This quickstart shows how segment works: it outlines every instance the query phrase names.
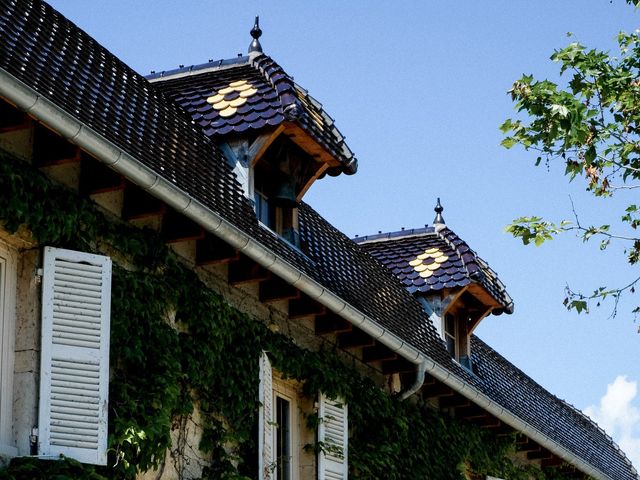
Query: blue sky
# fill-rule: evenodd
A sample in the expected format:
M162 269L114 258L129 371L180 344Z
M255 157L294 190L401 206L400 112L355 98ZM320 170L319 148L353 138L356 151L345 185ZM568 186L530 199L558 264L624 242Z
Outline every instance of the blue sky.
M569 235L538 248L524 246L504 233L504 226L520 215L540 214L554 219L571 218L571 197L584 224L608 223L620 216L633 194L606 201L589 198L580 182L566 183L561 165L534 167L534 154L501 148L498 126L515 112L506 91L524 73L555 79L558 67L548 59L554 49L567 45L569 31L583 44L614 50L616 32L638 28L640 14L620 0L507 1L477 2L414 1L390 2L356 0L315 2L273 0L221 2L217 0L133 2L123 1L56 0L51 3L138 72L145 74L246 53L254 15L260 13L263 49L319 101L334 119L359 159L360 171L352 177L329 178L316 183L305 199L348 236L419 227L432 222L436 197L441 197L447 223L498 272L515 301L515 314L486 318L476 333L554 394L597 417L618 438L636 463L640 462L640 417L637 384L640 380L638 325L629 312L640 297L622 299L618 316L609 319L610 305L581 316L562 307L564 285L589 291L601 285L622 285L637 273L625 263L621 245L614 244L604 255L595 244L584 244Z

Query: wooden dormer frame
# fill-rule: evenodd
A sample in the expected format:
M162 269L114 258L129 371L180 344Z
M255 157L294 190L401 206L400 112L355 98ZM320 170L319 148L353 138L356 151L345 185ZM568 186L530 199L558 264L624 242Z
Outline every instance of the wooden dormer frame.
M339 166L340 162L327 152L321 145L299 126L292 122L285 122L279 126L272 132L261 135L249 146L248 157L248 162L251 168L255 166L265 154L268 149L281 135L285 135L294 143L314 160L322 163L315 173L302 188L297 195L296 200L300 201L315 181L325 173L328 168Z

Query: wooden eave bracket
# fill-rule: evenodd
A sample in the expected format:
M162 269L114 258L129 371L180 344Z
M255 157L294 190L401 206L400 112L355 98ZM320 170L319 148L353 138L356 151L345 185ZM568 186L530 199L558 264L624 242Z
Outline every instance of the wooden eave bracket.
M247 153L247 161L248 165L253 166L259 161L269 147L280 135L285 129L283 125L279 125L274 131L260 135L249 145Z
M29 116L15 106L14 104L3 97L0 97L0 134L30 128L33 122Z

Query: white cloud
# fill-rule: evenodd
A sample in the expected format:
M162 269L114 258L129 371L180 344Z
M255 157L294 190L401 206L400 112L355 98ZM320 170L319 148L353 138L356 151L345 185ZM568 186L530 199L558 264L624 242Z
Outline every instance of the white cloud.
M640 469L640 409L637 405L640 404L640 398L638 398L635 405L633 403L638 393L638 385L636 381L627 380L627 376L619 375L613 382L607 386L607 393L600 399L600 404L587 407L584 412L603 428L618 444L637 469Z

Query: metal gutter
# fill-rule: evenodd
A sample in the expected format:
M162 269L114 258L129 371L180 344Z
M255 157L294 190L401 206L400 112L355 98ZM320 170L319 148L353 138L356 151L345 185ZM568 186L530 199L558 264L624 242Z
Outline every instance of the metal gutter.
M542 433L495 402L487 396L452 373L383 327L286 261L279 257L235 226L147 167L43 96L0 67L0 95L35 118L53 128L66 138L175 209L204 227L261 265L339 315L409 361L417 365L419 370L430 374L498 418L589 475L599 480L614 480ZM419 389L423 381L418 380L406 393L405 398Z
M542 446L590 476L598 480L615 480L579 457L565 447L551 439L525 421L516 416L483 393L459 377L433 361L427 361L427 372L459 393L499 419L527 436Z
M4 70L0 68L0 94L35 118L53 128L63 136L139 186L165 202L179 212L198 223L261 265L325 306L414 364L419 365L422 361L422 354L416 349L388 330L380 326L370 318L310 277L304 274L291 264L279 257L238 228L168 181L161 177L130 155L82 123L49 100L39 94Z

